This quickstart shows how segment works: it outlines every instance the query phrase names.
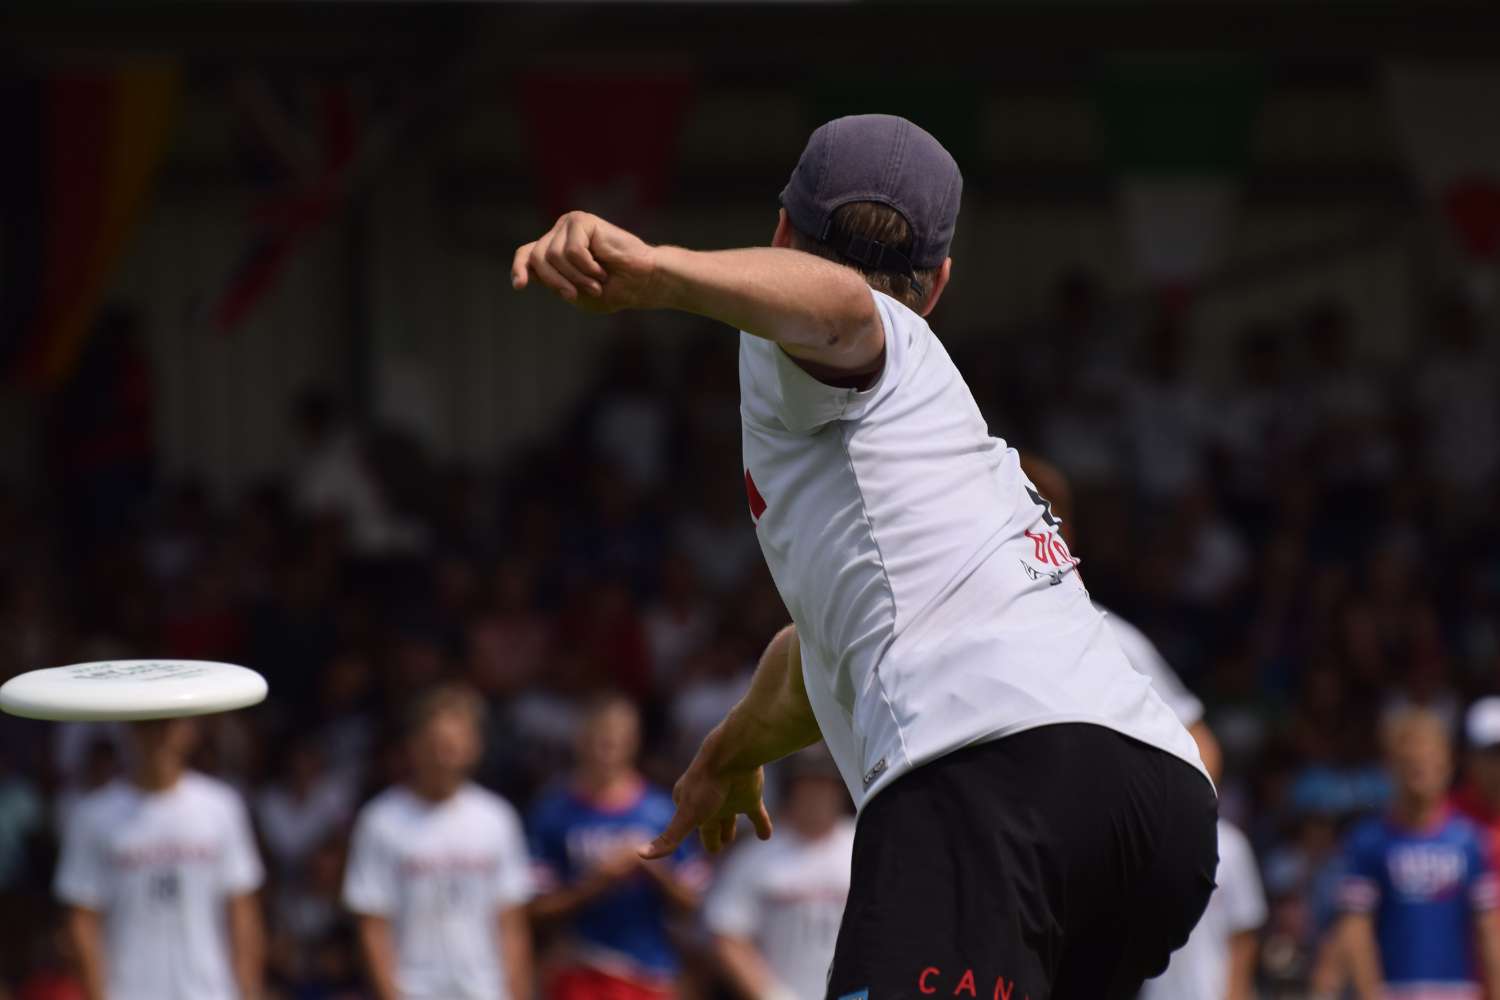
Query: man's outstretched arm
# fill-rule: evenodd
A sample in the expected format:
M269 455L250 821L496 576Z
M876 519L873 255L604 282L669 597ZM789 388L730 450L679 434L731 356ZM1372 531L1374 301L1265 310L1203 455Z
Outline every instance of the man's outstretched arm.
M612 312L624 309L672 309L704 316L778 343L792 355L837 371L867 371L880 359L884 346L884 331L869 288L856 271L798 250L764 247L707 252L652 245L598 217L581 211L563 215L548 233L516 250L512 270L512 286L520 291L536 280L567 302L592 312Z
M787 626L773 639L759 662L749 691L704 741L691 764L672 790L677 812L661 835L640 850L643 858L660 858L671 854L696 828L707 850L714 854L733 840L738 815L748 815L760 839L771 837L771 823L761 797L763 782L762 766L816 742L822 737L809 702L802 677L800 647L795 627Z

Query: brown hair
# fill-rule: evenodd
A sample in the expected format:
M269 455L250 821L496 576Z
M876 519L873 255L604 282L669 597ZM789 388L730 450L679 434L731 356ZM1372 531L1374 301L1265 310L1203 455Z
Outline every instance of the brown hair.
M845 233L879 242L909 255L912 251L913 237L907 219L893 208L880 202L856 201L841 206L834 211L832 220L835 227ZM863 274L870 286L895 298L914 311L921 311L932 289L939 268L920 269L915 272L917 287L908 275L862 268L842 257L832 249L793 227L791 245L795 248L853 268Z
M416 735L435 718L451 713L462 714L478 727L484 718L484 702L477 691L465 684L455 683L446 683L437 686L420 695L410 706L405 717L405 733L410 736Z

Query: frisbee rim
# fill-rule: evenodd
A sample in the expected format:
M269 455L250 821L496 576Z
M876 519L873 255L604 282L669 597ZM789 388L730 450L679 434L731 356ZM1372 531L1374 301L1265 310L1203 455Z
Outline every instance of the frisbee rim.
M26 671L0 684L0 711L13 716L43 721L142 721L210 715L247 708L265 700L269 689L263 676L249 667L222 661L163 657L89 661ZM126 678L89 678L76 676L77 671L114 665L156 664L205 668L209 683L195 686L189 677ZM101 684L70 687L70 682L105 681Z

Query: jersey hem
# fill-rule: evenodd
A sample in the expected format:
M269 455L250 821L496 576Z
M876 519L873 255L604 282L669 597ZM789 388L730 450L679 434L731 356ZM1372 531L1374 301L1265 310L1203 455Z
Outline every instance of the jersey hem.
M1098 716L1075 713L1059 713L1033 717L982 733L918 760L907 758L907 767L899 770L888 770L869 786L855 808L860 814L879 792L910 771L947 755L974 745L993 741L1034 729L1051 725L1077 723L1097 725L1167 753L1190 765L1202 775L1217 796L1217 789L1202 762L1195 753L1191 756L1171 747L1148 741Z

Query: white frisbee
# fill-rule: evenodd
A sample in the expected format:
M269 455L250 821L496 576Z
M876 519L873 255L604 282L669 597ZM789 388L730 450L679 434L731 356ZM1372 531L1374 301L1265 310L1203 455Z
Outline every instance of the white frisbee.
M0 711L32 719L80 721L128 721L200 715L240 709L263 701L268 691L265 679L253 670L232 664L206 661L161 659L101 661L31 671L17 676L0 686Z

